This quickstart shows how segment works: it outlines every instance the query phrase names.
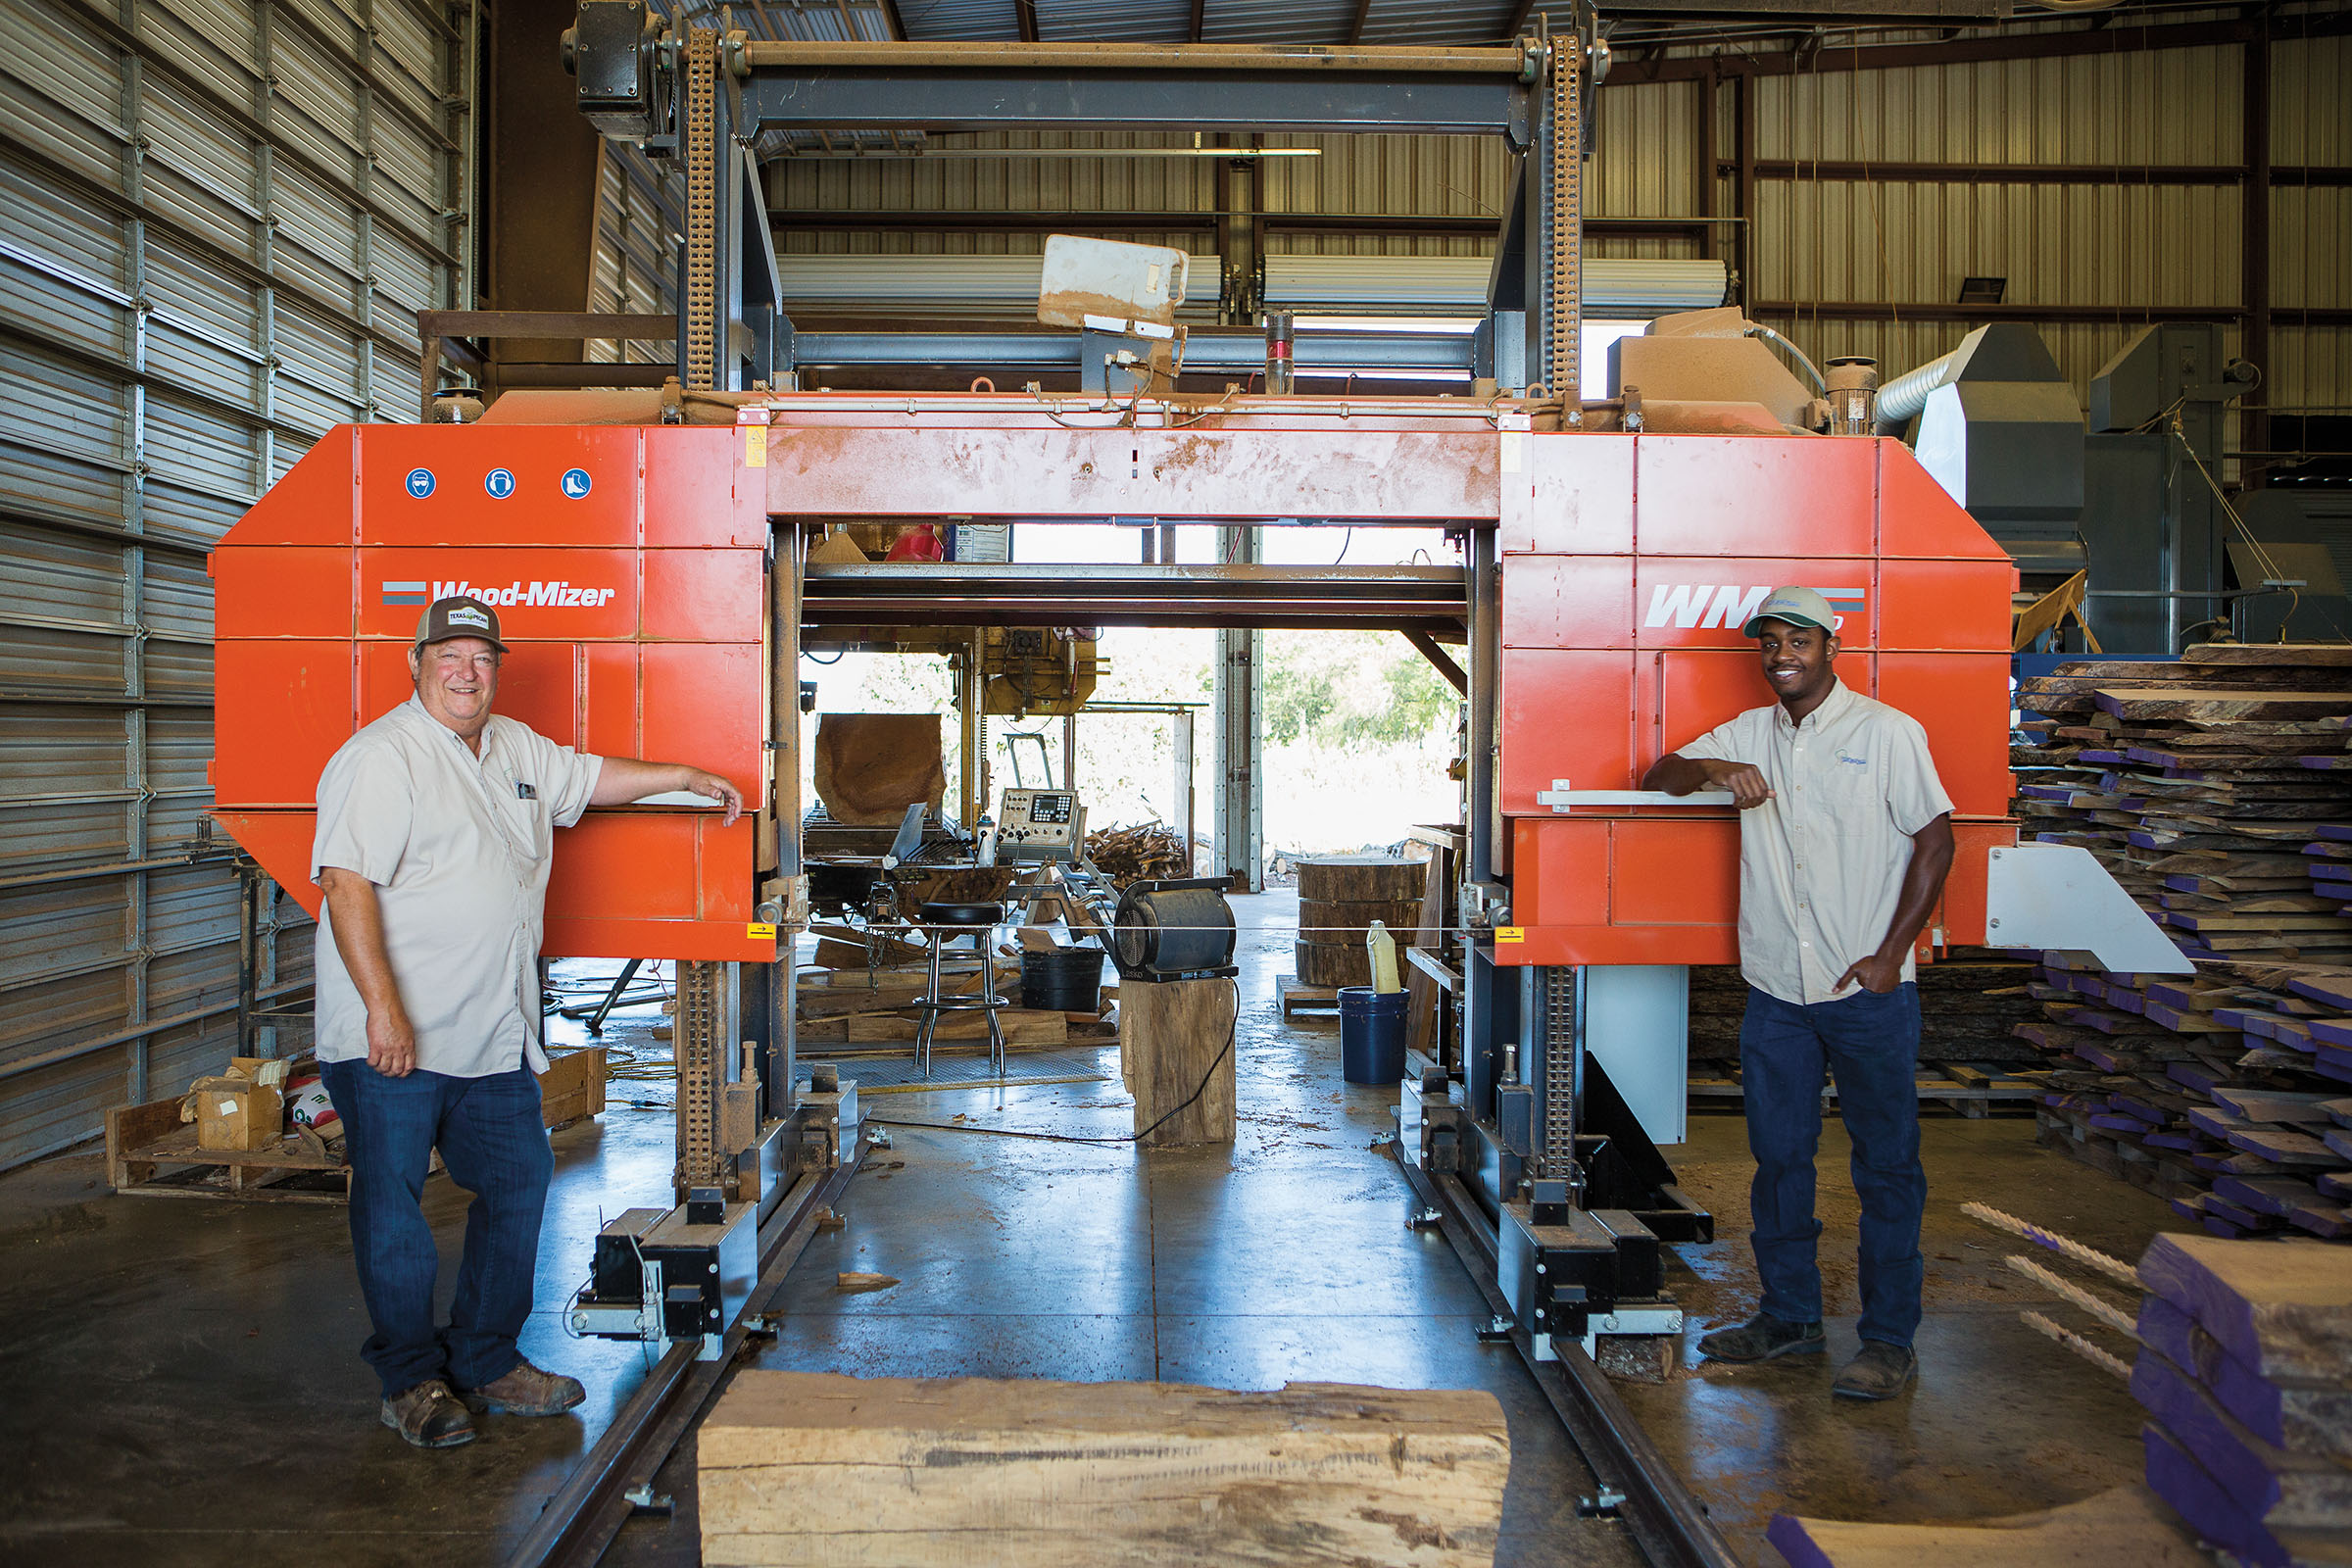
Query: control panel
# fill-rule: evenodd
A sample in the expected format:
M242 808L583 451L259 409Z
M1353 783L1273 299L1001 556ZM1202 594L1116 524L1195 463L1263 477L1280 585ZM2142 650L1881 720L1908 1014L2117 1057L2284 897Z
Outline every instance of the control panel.
M996 852L999 859L1018 861L1074 861L1084 843L1084 809L1073 790L1012 788L1004 791L997 819Z

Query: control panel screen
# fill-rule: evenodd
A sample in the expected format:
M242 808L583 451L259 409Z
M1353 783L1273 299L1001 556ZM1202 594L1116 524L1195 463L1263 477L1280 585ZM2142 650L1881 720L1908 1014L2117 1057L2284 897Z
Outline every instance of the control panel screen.
M1040 792L1031 798L1029 812L1031 820L1040 824L1065 824L1070 822L1073 799L1069 793Z

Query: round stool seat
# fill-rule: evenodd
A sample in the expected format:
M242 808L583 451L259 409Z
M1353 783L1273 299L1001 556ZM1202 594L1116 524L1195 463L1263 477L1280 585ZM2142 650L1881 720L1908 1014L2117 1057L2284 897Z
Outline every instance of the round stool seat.
M1000 904L932 902L919 906L919 920L923 925L964 928L987 928L1001 923L1004 917L1004 907Z

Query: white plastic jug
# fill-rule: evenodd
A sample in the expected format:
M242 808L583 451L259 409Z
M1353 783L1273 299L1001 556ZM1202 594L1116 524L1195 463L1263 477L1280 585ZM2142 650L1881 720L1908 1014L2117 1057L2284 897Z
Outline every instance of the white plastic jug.
M1383 921L1374 920L1368 927L1365 940L1369 959L1372 990L1379 994L1390 994L1401 991L1396 943Z

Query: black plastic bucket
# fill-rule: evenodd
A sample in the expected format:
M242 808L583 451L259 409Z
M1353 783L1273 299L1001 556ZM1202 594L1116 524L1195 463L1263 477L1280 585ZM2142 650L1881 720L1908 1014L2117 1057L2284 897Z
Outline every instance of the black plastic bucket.
M1100 948L1087 944L1065 950L1024 952L1021 961L1021 1005L1026 1009L1095 1014L1100 1010L1102 964L1107 955Z
M1398 1083L1405 1068L1406 992L1377 993L1370 987L1343 987L1338 990L1345 1081L1375 1086Z

